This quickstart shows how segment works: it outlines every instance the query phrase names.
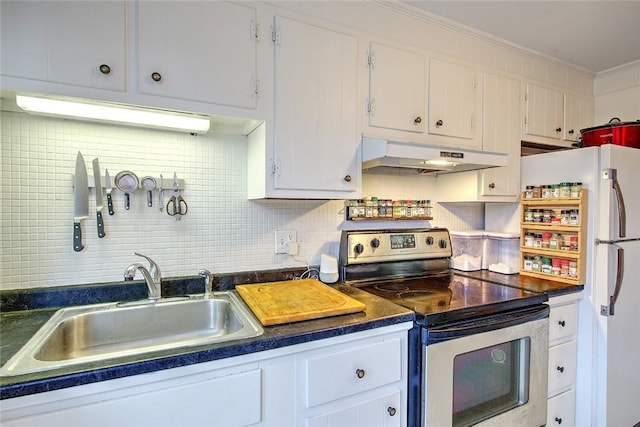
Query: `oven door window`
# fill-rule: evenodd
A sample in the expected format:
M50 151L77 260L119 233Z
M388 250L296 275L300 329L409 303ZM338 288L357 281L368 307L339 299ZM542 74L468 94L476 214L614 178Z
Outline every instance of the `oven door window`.
M465 426L472 425L527 403L529 386L529 376L530 338L526 337L516 340L487 347L455 356L453 370L453 426Z

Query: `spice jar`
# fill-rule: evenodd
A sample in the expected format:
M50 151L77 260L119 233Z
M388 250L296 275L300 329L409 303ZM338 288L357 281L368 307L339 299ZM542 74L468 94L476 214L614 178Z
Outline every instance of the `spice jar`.
M533 256L527 255L525 257L524 255L523 269L529 271L533 270L532 269L533 260Z
M571 196L571 183L567 182L562 182L560 185L560 198L570 198Z
M559 234L557 233L553 233L550 238L549 241L549 249L553 249L555 250L559 249Z
M554 198L559 198L560 196L560 185L558 184L552 184L551 189L551 197Z
M550 247L550 243L551 233L549 232L542 232L541 235L541 248L545 249L549 249Z
M552 274L557 275L561 275L561 260L558 258L552 258Z
M533 247L534 245L534 237L533 233L526 233L524 239L524 246L529 247Z
M543 213L542 209L534 209L533 212L533 221L541 223L543 219Z
M537 272L541 272L541 257L539 256L534 256L532 262L532 271Z
M561 213L561 224L566 225L570 223L570 210L562 210Z
M542 190L541 186L537 185L534 185L533 188L533 198L541 198L542 196Z
M570 211L569 224L572 225L578 225L579 223L579 210L577 209L573 209Z
M527 222L533 222L533 209L527 208L526 207L524 214L524 221Z
M377 197L373 197L371 198L372 212L372 217L376 218L377 217L379 216L379 202Z
M570 239L570 250L573 251L578 251L578 236L571 236Z
M551 185L543 185L542 188L542 198L551 198Z
M541 262L541 272L544 273L548 274L552 274L552 269L551 258L546 257L542 257Z
M577 261L569 261L569 277L577 277Z
M534 233L534 238L533 247L537 248L541 248L542 244L542 234L540 233Z
M552 211L551 209L544 209L543 212L543 217L542 222L545 223L551 223Z
M580 182L573 182L572 184L571 182L570 193L570 197L573 198L579 198L580 196L580 192L582 188L582 183Z
M567 259L561 259L561 276L565 276L565 277L569 276L569 260Z
M525 187L525 198L529 199L533 198L533 186L530 185Z

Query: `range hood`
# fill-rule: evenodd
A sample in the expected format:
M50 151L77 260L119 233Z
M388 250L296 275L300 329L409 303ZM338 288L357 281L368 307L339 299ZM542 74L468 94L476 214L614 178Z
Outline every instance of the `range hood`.
M370 137L362 137L363 173L371 173L393 175L422 175L429 174L433 175L483 169L507 165L507 154L466 149L434 146L420 143L402 142Z

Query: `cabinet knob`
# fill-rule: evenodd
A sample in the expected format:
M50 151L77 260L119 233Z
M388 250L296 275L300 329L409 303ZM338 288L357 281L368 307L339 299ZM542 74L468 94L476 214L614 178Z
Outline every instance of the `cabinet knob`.
M572 135L574 134L574 129L572 129L567 132Z
M438 122L437 120L435 124L436 126L437 127L441 127L443 125L443 121L442 120L438 120Z
M556 132L559 133L563 130L561 129L563 128L559 127L557 129L556 127Z
M422 118L419 116L417 116L414 120L414 124L416 124L416 125L421 123L422 122Z
M388 407L387 410L390 416L394 416L396 413L397 412L395 408L391 407Z
M156 82L160 82L162 80L162 76L161 74L157 72L153 72L151 75L152 80Z
M364 378L365 376L365 370L361 369L357 369L356 372L356 376L360 379Z
M565 327L566 323L564 320L560 320L562 321L558 321L558 323L561 327Z
M105 75L107 75L111 73L111 69L109 65L105 64L101 64L99 67L100 72Z
M495 183L491 183L487 186L491 189L494 189L495 187Z
M554 419L558 424L562 424L562 418L556 417Z
M559 365L556 369L561 373L563 373L565 369L564 367L560 366Z
M347 175L344 177L344 181L349 182L353 181L352 180L352 179L351 175Z

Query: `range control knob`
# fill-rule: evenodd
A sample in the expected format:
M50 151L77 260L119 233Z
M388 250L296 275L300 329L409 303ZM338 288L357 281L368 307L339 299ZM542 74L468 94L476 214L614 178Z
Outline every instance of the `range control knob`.
M363 253L364 251L364 247L361 243L357 243L354 247L354 253L357 255L359 255Z
M438 244L441 249L443 249L447 248L447 240L443 239L440 239Z
M380 240L377 238L373 238L370 242L371 247L374 248L378 248L380 245Z
M432 236L428 236L426 239L426 244L430 246L434 244L434 238Z

